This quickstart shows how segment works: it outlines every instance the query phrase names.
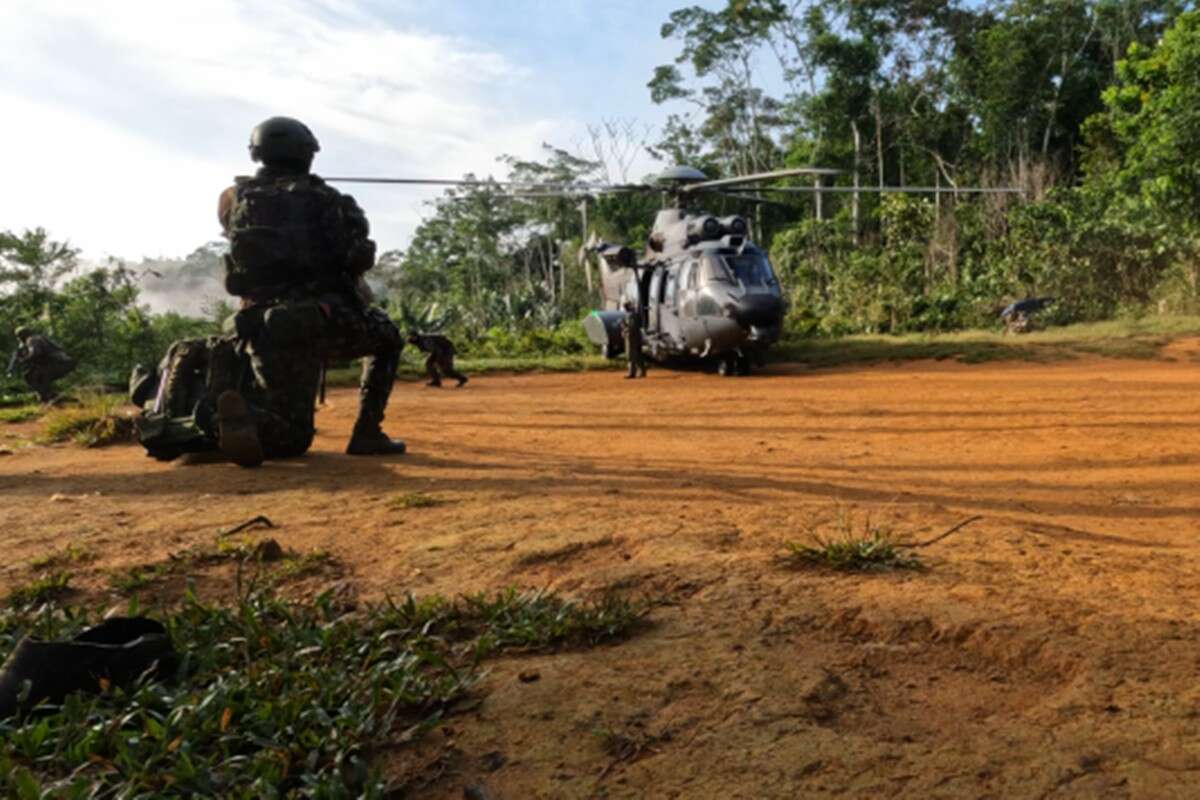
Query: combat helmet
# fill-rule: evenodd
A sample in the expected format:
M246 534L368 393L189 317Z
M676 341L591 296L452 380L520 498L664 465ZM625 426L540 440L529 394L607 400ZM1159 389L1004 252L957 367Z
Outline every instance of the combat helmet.
M271 166L277 165L288 166L302 165L306 167L310 164L315 153L320 150L319 143L309 128L298 120L287 117L272 117L262 122L251 131L249 143L249 152L252 160Z
M23 340L30 336L35 335L36 332L31 326L22 325L17 327L14 333L15 337L19 340Z

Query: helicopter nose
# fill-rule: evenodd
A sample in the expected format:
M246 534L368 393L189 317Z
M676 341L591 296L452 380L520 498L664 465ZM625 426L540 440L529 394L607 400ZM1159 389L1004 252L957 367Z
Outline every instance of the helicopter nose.
M729 309L731 315L742 327L766 327L778 323L782 317L783 307L781 298L771 295L746 295Z

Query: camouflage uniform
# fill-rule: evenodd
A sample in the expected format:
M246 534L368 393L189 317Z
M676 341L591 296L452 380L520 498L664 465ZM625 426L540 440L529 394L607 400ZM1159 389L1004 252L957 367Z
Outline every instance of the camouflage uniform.
M369 291L359 275L374 263L374 243L368 238L369 224L355 201L324 183L318 176L265 166L253 178L241 179L220 196L219 217L227 235L234 226L238 193L263 188L299 189L321 206L319 219L300 225L315 255L308 265L294 263L292 272L281 272L279 283L242 282L232 258L228 260L227 289L242 297L243 309L235 317L239 338L246 342L251 370L263 397L248 397L266 450L269 440L289 444L283 449L290 454L303 453L314 435L314 402L324 361L363 358L359 414L348 452L356 452L354 443L362 437L383 437L381 427L403 346L400 332L383 311L369 307Z
M454 366L455 346L446 336L437 334L420 334L414 331L410 333L406 341L428 355L425 362L425 368L429 378L428 386L440 387L441 383L441 374L457 380L457 384L460 388L468 381L467 377L456 370Z
M1033 328L1033 323L1030 317L1024 312L1014 312L1003 317L1005 335L1011 333L1016 334L1029 333Z
M642 332L637 312L628 307L620 324L621 330L624 340L628 366L627 378L646 377L645 359L642 350Z
M255 410L257 429L264 455L268 458L284 458L303 454L310 446L313 434L311 401L307 410L308 425L304 424L305 412L286 407L273 407L270 396L254 381L246 346L233 335L181 340L173 343L154 373L137 366L130 382L130 399L144 411L136 421L140 439L150 455L160 460L171 460L185 453L211 452L218 449L217 398L226 390L233 389L242 392Z
M29 331L24 335L15 355L15 362L28 386L33 390L42 402L46 402L54 398L53 382L65 376L75 368L76 362L59 346L46 337Z

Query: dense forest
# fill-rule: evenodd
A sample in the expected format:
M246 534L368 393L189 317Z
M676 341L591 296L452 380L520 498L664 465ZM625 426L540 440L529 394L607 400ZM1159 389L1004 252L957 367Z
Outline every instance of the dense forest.
M1127 314L1197 311L1198 300L1197 223L1192 210L1200 199L1200 13L1178 0L1000 0L980 3L928 0L730 0L721 9L680 8L662 24L661 35L677 48L675 60L654 70L645 90L670 113L660 130L625 119L601 120L576 147L547 146L538 161L498 155L507 179L546 184L641 181L630 169L647 152L663 164L694 165L716 178L793 166L825 165L842 171L824 183L839 192L785 195L778 205L711 210L749 213L789 296L788 336L945 330L994 324L998 306L1029 293L1054 295L1053 322L1089 321ZM581 351L585 346L577 321L596 300L581 248L589 235L641 246L660 199L654 195L598 195L587 200L585 232L580 197L509 197L493 184L446 191L404 250L382 253L370 281L399 322L452 330L468 353L500 355L520 350ZM170 281L218 282L220 244L207 244L176 264L78 266L76 252L39 230L0 234L0 319L40 324L89 365L89 374L112 380L133 360L153 361L173 337L211 330L230 311L226 303L179 313L153 313L146 303ZM956 187L1019 187L1021 194L956 194ZM852 192L855 188L941 187L941 193ZM0 331L0 348L12 348L11 328Z

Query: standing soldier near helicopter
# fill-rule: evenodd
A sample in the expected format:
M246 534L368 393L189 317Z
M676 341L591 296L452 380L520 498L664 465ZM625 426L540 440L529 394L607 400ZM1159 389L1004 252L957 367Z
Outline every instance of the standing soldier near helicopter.
M624 340L627 359L629 367L626 379L641 377L646 378L645 358L642 349L642 332L639 316L632 302L626 302L624 308L625 314L620 324Z

